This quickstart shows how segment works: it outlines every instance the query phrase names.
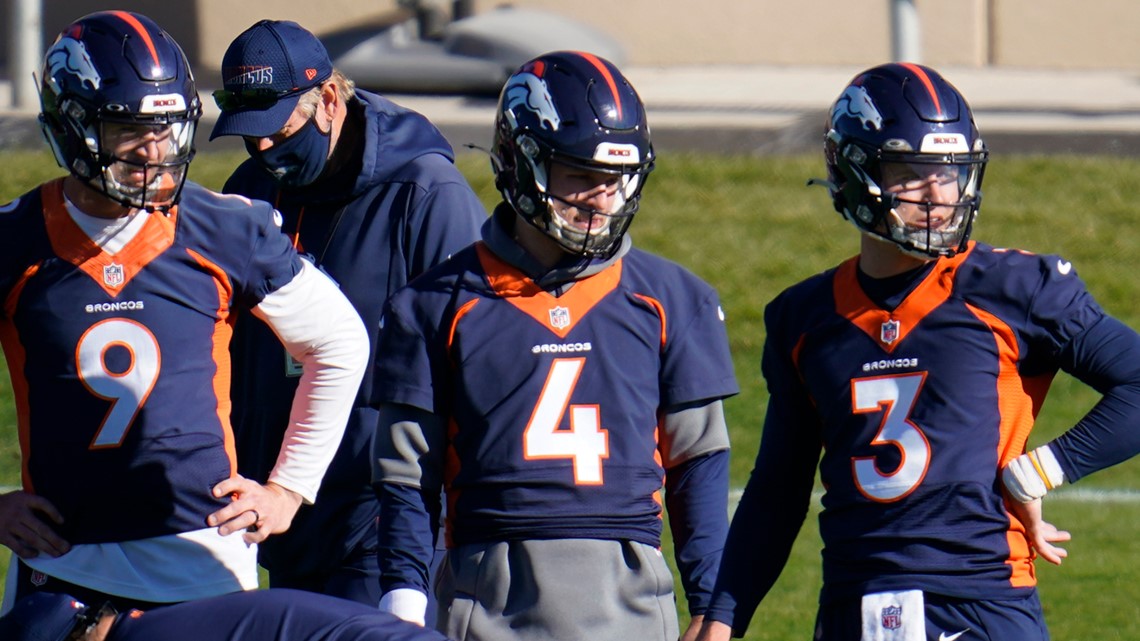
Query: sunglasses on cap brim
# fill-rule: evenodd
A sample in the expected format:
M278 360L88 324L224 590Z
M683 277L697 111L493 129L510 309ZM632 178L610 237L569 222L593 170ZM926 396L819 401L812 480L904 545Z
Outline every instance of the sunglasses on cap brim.
M259 110L269 108L282 99L309 91L312 87L306 87L283 92L268 88L247 88L234 91L223 89L215 90L212 95L217 106L223 111L230 111L246 109Z

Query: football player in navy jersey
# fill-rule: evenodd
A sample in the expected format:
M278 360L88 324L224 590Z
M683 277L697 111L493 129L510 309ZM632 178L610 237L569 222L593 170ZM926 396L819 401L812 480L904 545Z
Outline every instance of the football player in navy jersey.
M270 205L214 193L186 180L200 104L189 66L179 46L148 17L112 10L88 15L65 28L45 56L41 91L43 132L67 176L44 184L0 208L0 336L13 384L22 459L22 490L0 496L0 542L15 553L8 599L43 590L65 591L89 602L114 601L119 607L176 602L257 587L256 543L287 529L301 502L312 501L340 440L366 360L367 340L361 321L335 284L296 254ZM305 369L277 466L264 485L238 476L229 417L229 338L235 316L251 312L271 325Z
M437 632L403 621L374 607L324 595L287 589L255 590L186 602L145 611L134 609L118 613L113 607L88 605L66 594L39 592L22 599L9 613L0 618L0 639L7 641L448 641Z
M440 485L446 489L447 559L437 584L439 630L458 640L505 639L677 640L680 636L670 571L661 556L662 506L667 508L684 593L698 625L709 598L726 530L728 439L721 401L737 391L719 299L712 288L678 265L634 248L627 232L655 158L643 105L630 83L613 64L587 53L555 51L524 64L503 86L496 118L492 164L503 200L483 228L481 240L396 292L385 310L376 383L383 402L375 446L375 478L381 502L380 543L384 610L422 622Z
M1140 450L1140 335L1102 311L1067 260L970 241L988 155L964 97L936 71L916 64L886 64L858 74L834 103L825 140L828 186L836 210L861 231L860 254L783 292L767 306L763 371L770 395L757 462L732 522L715 593L699 639L713 641L744 635L755 609L779 576L807 512L817 466L824 489L820 527L823 544L823 583L814 639L825 641L1045 640L1049 637L1035 587L1034 554L1060 564L1065 550L1054 546L1069 536L1041 519L1040 499L1046 489L1122 461ZM1103 399L1068 433L1027 455L1026 442L1051 381L1060 369L1102 391ZM1019 472L1007 498L1003 490L1003 468Z

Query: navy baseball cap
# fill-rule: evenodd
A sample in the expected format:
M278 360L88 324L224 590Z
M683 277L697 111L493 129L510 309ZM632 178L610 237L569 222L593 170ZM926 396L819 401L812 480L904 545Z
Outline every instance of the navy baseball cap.
M88 606L68 595L43 592L36 592L17 602L9 613L0 618L0 639L7 641L65 641L74 630L88 610Z
M262 20L237 36L226 51L222 63L223 89L213 92L221 113L210 135L210 140L226 135L266 137L279 131L291 115L302 94L327 80L332 75L332 65L325 47L315 35L294 22Z

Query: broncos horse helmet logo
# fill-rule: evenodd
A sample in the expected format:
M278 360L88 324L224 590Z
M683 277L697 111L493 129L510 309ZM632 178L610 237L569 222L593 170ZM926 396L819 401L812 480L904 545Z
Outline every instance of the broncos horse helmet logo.
M66 72L77 77L81 83L89 85L92 90L99 90L101 83L101 77L95 67L83 43L77 40L65 37L56 42L46 56L50 74L49 82L55 82L60 72Z
M848 86L836 102L832 114L832 126L836 124L840 117L850 117L860 120L864 129L876 131L881 130L883 119L866 90L859 86Z
M536 114L542 126L556 132L560 125L561 120L544 80L530 73L521 73L512 77L505 89L506 105L507 109L512 111L521 104Z

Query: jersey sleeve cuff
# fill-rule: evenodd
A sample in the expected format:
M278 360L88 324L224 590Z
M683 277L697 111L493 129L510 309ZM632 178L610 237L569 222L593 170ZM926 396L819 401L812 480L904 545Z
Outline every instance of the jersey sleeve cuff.
M381 611L390 613L405 621L424 626L427 604L427 596L422 592L409 588L398 588L384 594L380 599L379 607Z
M1007 465L1002 474L1003 483L1011 496L1020 503L1027 503L1045 496L1049 491L1062 485L1065 480L1064 472L1049 445L1044 445L1016 458Z

